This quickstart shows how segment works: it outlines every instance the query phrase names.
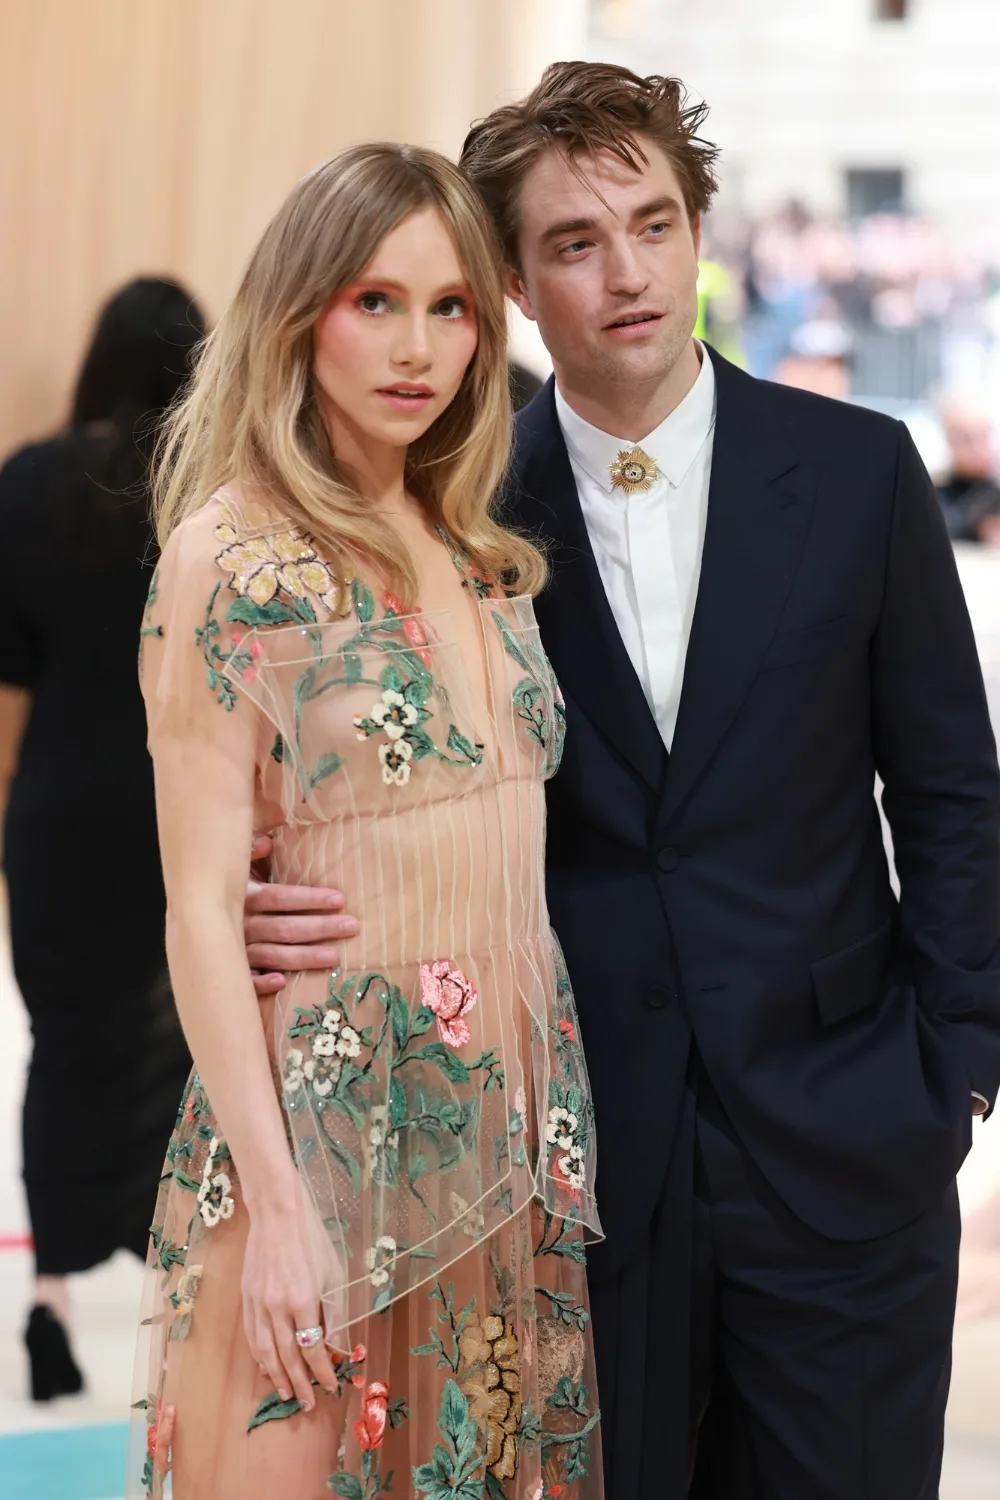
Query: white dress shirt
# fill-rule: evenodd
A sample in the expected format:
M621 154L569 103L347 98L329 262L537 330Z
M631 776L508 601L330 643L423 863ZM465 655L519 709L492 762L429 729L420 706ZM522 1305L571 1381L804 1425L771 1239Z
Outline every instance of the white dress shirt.
M556 407L593 552L618 629L668 750L673 739L699 582L707 516L716 409L715 377L711 360L701 348L701 370L692 388L662 424L637 444L657 465L660 476L648 491L630 495L612 486L609 468L621 450L636 444L628 435L613 436L591 425L571 409L556 386Z

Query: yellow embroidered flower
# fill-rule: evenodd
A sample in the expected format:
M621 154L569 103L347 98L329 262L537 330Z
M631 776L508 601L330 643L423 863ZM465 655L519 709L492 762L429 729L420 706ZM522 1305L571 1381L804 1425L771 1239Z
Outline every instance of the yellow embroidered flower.
M263 609L279 591L300 599L311 593L331 611L335 610L340 595L337 583L329 567L318 558L310 539L297 529L255 536L239 541L233 528L226 523L215 528L215 537L226 545L216 559L217 565L230 574L230 585L234 592Z
M460 1368L458 1373L460 1388L468 1401L470 1417L486 1429L487 1443L486 1463L490 1473L499 1479L513 1479L517 1473L518 1451L517 1435L522 1413L518 1341L512 1325L495 1316L481 1320L471 1317L459 1337Z

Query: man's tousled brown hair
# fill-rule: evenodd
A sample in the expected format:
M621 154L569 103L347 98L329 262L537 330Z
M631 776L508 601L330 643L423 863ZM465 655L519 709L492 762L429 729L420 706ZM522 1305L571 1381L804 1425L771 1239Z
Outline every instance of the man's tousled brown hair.
M519 270L520 189L526 175L546 150L559 149L574 163L578 157L607 150L637 172L648 162L641 140L651 141L664 152L678 176L690 220L707 211L718 186L714 168L719 149L698 135L709 109L704 103L691 103L680 80L653 74L645 78L617 65L573 61L549 65L537 86L521 101L498 108L471 128L463 146L461 165L486 202L499 233L507 263Z

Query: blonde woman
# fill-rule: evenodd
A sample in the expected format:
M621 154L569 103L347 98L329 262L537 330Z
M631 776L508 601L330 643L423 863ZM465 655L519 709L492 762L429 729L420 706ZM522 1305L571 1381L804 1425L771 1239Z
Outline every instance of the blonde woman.
M574 1006L548 925L543 886L544 784L561 756L563 708L534 623L531 598L546 578L542 556L490 516L489 502L507 463L510 419L499 252L476 194L446 159L418 149L381 144L348 150L300 182L263 235L233 302L210 338L164 448L157 507L163 553L143 625L142 677L155 770L173 988L196 1066L171 1140L153 1230L130 1493L194 1500L313 1500L328 1490L352 1500L407 1496L594 1500L602 1493L598 1421L584 1264L584 1235L596 1233L592 1113ZM334 973L301 973L259 1008L241 935L247 846L253 833L273 836L275 880L348 886L362 929Z

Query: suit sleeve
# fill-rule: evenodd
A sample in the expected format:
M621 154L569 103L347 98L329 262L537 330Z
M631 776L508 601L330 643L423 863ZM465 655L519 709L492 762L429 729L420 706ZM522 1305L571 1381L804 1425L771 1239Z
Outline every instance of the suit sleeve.
M883 804L892 831L900 890L900 920L920 1009L935 1028L951 1074L994 1105L1000 1088L1000 774L976 644L955 562L934 489L907 430L901 426L882 609L872 642L872 716L877 769L885 785Z

